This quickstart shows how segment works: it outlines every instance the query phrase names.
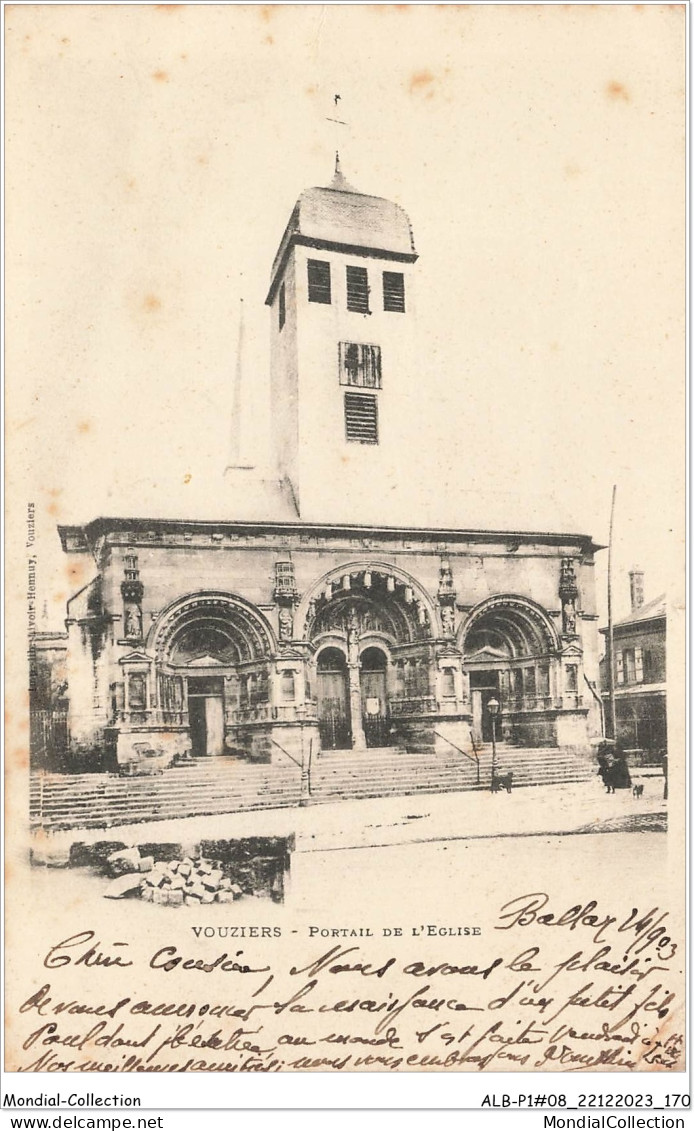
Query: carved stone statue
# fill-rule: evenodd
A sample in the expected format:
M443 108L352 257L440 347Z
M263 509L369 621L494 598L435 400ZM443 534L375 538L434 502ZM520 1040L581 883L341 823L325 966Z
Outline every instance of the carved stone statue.
M574 563L571 558L563 558L561 564L560 591L568 589L576 589L576 579Z
M441 616L443 631L446 636L453 636L455 632L455 613L453 607L449 605L445 605L441 607Z
M141 638L142 634L142 614L140 609L136 606L131 605L126 607L125 614L125 635L129 638Z
M359 638L360 634L359 623L357 617L353 615L348 622L347 632L348 660L349 665L359 666Z
M439 574L439 595L453 593L453 582L452 571L449 563L447 559L441 559Z
M574 563L571 558L563 558L561 564L559 591L562 608L562 629L563 635L576 635L576 604L578 592Z
M281 641L290 641L293 637L293 618L292 611L286 607L281 607L278 614L279 626L279 636Z
M576 635L576 617L575 600L572 598L568 598L563 601L562 608L562 627L564 635Z

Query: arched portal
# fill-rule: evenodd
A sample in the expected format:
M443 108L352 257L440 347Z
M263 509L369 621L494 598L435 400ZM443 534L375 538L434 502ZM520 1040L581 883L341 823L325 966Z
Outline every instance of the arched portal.
M191 752L197 756L224 753L231 729L247 715L257 716L269 711L269 659L274 647L271 631L259 612L230 593L198 593L179 600L165 610L153 625L147 647L155 656L154 686L151 694L164 723L178 723L188 728Z
M357 561L336 567L317 581L302 599L296 619L304 638L313 639L331 627L340 627L346 632L349 619L356 619L360 635L370 631L382 632L398 645L433 639L442 633L437 607L424 589L415 579L400 569L386 563Z
M317 650L330 646L342 651L346 664L352 747L387 745L391 740L391 716L395 720L399 676L405 663L427 672L426 690L431 686L432 643L441 633L437 607L419 583L401 570L384 564L354 562L334 569L318 581L304 597L297 619L304 627L304 634ZM411 714L419 709L419 702L410 697Z
M336 647L326 647L319 652L316 662L318 722L322 749L349 749L352 745L352 733L348 671L345 653Z
M492 697L500 702L502 715L508 723L520 713L543 712L554 707L553 687L555 683L558 643L555 631L544 610L530 601L515 596L496 596L473 610L461 632L461 645L464 655L464 668L469 676L473 735L479 741L489 741L491 737L491 717L488 706Z

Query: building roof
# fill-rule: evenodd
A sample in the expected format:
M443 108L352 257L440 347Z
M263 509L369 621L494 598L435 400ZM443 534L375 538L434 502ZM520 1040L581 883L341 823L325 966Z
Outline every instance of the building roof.
M310 187L301 193L293 209L272 266L270 290L266 302L271 302L289 250L296 244L323 249L333 248L353 253L374 253L389 259L412 262L417 259L410 219L402 207L387 199L362 193L352 187L345 179L337 161L335 175L329 187Z
M624 628L632 625L636 626L643 622L658 619L666 619L667 613L666 594L662 594L649 602L644 604L624 618L614 623L613 629Z

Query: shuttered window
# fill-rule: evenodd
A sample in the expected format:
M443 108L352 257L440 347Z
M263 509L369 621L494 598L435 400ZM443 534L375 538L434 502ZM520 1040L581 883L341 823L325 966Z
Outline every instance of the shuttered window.
M616 656L617 679L617 683L620 684L624 683L624 656L622 652L618 652Z
M623 657L625 682L630 683L635 682L635 657L633 649L624 650Z
M309 302L327 304L331 304L331 275L329 262L308 259L308 294Z
M368 394L346 392L344 396L345 414L345 424L346 440L363 443L378 444L378 409L376 396Z
M381 351L379 346L366 344L339 342L339 374L340 384L377 389L381 389Z
M634 653L635 657L635 680L638 682L643 682L644 675L643 666L643 653L641 648L636 648Z
M405 300L404 277L402 273L385 271L383 274L383 302L385 311L401 312L405 312Z
M347 266L346 271L347 293L347 310L369 314L369 301L368 278L367 270L361 267Z

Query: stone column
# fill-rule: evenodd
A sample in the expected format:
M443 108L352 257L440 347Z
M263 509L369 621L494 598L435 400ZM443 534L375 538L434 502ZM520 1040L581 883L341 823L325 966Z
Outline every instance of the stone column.
M349 694L353 748L366 748L366 740L362 719L359 652L359 631L356 620L352 619L349 625L347 634L348 650L348 668Z
M366 741L362 719L360 673L359 664L348 664L350 710L351 714L352 744L353 748L366 748Z

